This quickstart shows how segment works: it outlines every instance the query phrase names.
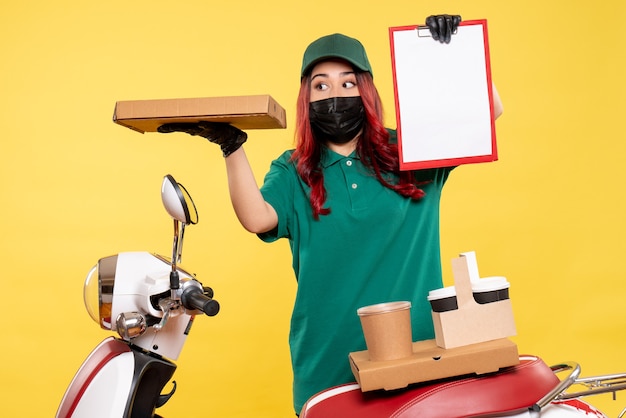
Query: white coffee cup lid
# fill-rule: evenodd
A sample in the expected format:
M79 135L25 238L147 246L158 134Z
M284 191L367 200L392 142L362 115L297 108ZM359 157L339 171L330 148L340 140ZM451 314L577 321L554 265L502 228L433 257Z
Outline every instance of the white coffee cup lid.
M506 289L510 287L510 285L506 278L501 276L494 276L482 278L477 281L472 282L472 290L475 292L483 292Z
M442 288L436 289L429 291L428 297L426 298L430 301L433 300L442 299L444 298L456 296L456 290L454 286L450 286Z

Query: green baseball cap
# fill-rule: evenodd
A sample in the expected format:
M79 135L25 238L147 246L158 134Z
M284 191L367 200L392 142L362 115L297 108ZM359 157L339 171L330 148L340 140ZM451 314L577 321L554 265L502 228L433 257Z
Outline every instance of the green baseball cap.
M359 40L337 33L319 38L308 46L304 53L301 72L301 77L304 77L312 68L317 62L330 58L338 58L346 60L353 65L356 69L373 73L365 49Z

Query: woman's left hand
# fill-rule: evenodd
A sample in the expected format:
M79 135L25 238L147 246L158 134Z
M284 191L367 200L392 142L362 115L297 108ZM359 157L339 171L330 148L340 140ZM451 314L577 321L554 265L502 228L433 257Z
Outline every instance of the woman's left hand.
M450 43L452 35L457 29L461 21L461 15L450 15L444 14L442 15L432 15L427 17L425 22L429 29L434 40L443 43Z

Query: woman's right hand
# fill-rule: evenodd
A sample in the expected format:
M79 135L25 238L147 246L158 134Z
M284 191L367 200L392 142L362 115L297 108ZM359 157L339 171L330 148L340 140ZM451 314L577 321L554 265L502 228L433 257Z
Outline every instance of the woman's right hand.
M242 144L246 142L247 138L247 134L235 127L227 123L201 121L196 123L170 123L159 126L157 130L162 133L182 132L203 137L207 139L211 142L220 145L224 157L227 157L235 151L240 148Z

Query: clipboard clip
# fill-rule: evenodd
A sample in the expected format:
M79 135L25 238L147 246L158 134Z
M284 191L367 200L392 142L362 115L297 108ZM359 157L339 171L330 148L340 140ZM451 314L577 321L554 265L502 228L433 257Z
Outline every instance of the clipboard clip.
M426 25L420 25L416 26L417 36L422 38L427 37L432 37L429 27ZM452 33L452 35L456 35L458 32L458 26Z

